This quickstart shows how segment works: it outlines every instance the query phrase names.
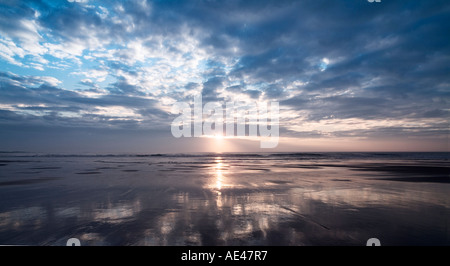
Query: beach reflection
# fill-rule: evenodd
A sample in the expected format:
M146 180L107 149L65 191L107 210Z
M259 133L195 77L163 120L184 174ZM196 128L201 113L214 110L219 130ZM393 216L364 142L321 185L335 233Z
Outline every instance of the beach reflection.
M124 203L114 204L110 203L106 206L101 207L95 209L91 211L92 215L92 219L95 221L107 223L121 223L129 219L133 219L135 215L137 215L141 210L141 204L139 199L129 203Z
M222 185L224 180L223 179L223 164L222 159L221 157L217 157L215 161L216 162L215 169L216 183L216 187L218 195L222 194L221 193Z
M406 245L425 244L444 245L450 243L450 202L448 184L374 181L375 173L356 172L347 167L336 166L301 168L290 162L292 166L288 171L285 163L277 162L269 166L259 161L231 160L221 155L208 160L164 161L160 159L141 168L133 161L133 175L125 175L114 172L106 176L96 176L94 180L102 180L95 188L91 177L74 175L38 189L21 190L21 186L2 187L3 207L0 211L0 244L47 245L64 245L69 237L78 237L84 245L364 245L368 238L377 237L386 245ZM286 170L279 172L274 170L278 164ZM110 184L107 190L104 184Z
M210 176L209 181L205 184L204 188L212 191L218 195L220 195L224 189L229 189L237 187L237 184L233 184L231 179L227 178L227 174L230 173L230 164L225 161L222 157L215 157L213 163L209 168L210 170L207 176Z

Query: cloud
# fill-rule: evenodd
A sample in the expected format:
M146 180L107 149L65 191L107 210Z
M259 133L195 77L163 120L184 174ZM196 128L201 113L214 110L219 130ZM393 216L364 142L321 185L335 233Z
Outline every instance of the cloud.
M3 1L0 5L0 64L4 70L0 74L0 108L3 121L12 122L11 117L21 118L24 123L102 128L116 127L163 128L170 123L170 104L201 92L205 101L238 100L279 100L282 108L282 129L284 133L299 136L358 136L376 137L385 134L404 136L419 136L422 128L425 135L443 136L442 126L448 116L450 98L449 53L450 4L446 0L426 1L409 1L407 5L399 1L386 1L376 5L363 1L350 2L317 0L293 1L147 1L143 0L94 2L73 0L56 4L44 1ZM422 122L410 124L414 118Z
M109 71L102 69L92 69L88 71L78 72L71 73L74 75L81 75L88 78L96 79L97 82L103 82L110 73ZM84 80L86 80L85 78Z
M8 119L12 116L11 112L15 112L18 116L15 122L19 124L25 121L31 121L35 124L68 126L73 127L89 126L98 128L129 125L129 123L140 124L144 128L151 126L162 127L168 115L156 107L157 101L150 99L131 96L124 94L111 94L94 87L89 90L84 90L79 92L66 90L58 87L59 81L53 77L21 76L9 73L0 73L0 109L5 110L3 119ZM93 85L89 80L84 80L82 84ZM121 123L113 122L120 119ZM96 94L94 98L91 94ZM146 117L141 116L146 113Z
M73 3L73 2L78 3L86 3L90 0L67 0L68 2Z
M14 65L23 66L23 65L20 61L15 59L16 56L20 58L24 57L26 53L25 52L22 48L16 46L14 42L10 40L0 39L0 57L1 57L5 60Z
M239 85L236 85L228 87L227 86L226 90L233 93L239 93L244 94L248 96L252 99L257 99L261 96L262 92L258 90L246 89L242 87L244 86Z

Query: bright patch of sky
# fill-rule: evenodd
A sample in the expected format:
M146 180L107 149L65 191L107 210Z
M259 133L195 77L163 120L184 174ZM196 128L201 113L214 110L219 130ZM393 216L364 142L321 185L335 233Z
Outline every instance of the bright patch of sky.
M0 9L0 126L4 129L33 125L59 127L106 129L166 130L174 116L168 110L175 101L183 101L199 92L208 100L279 101L282 110L281 133L290 138L313 137L317 139L357 135L369 138L417 138L442 139L448 132L450 81L448 70L450 48L446 25L450 25L450 4L446 1L409 1L407 7L401 1L388 1L375 5L365 1L351 1L345 5L338 1L247 1L243 0L221 1L152 1L148 0L106 1L71 0L67 1L1 1Z

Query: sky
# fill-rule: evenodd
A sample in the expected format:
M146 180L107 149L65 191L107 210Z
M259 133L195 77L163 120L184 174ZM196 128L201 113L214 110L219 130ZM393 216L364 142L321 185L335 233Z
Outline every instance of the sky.
M450 2L446 0L418 1L383 0L379 3L362 0L338 0L266 1L262 0L118 1L107 0L33 1L0 0L0 151L56 152L61 153L136 153L316 151L449 151L450 84ZM192 102L194 95L202 94L204 102L218 101L279 102L279 145L272 149L261 149L257 140L245 138L174 138L171 133L171 123L178 115L170 111L175 102Z

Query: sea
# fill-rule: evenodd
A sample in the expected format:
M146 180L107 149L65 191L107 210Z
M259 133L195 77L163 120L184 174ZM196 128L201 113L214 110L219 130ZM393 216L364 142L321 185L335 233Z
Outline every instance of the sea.
M365 246L369 238L377 238L382 245L391 246L403 245L420 246L450 245L450 174L449 153L367 153L209 153L187 154L49 154L22 152L0 152L0 245L65 246L69 238L78 238L83 246L331 246Z

